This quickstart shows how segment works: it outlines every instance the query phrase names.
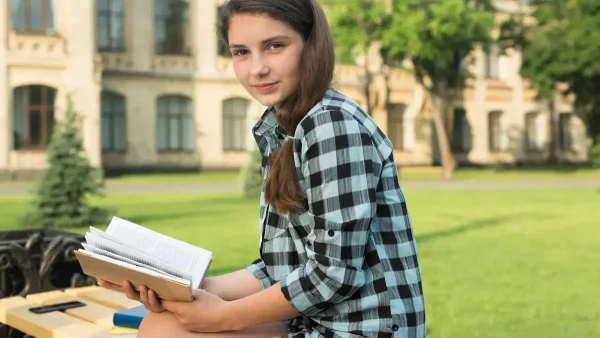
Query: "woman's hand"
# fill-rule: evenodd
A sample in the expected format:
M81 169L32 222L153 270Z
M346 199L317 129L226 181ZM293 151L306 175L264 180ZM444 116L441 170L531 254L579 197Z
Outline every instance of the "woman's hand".
M238 329L235 319L228 311L229 302L225 301L217 296L204 290L199 289L193 291L193 302L178 302L162 300L162 308L174 314L180 323L186 330L196 332L218 332Z
M120 285L103 280L99 280L99 285L105 288L119 291L124 292L126 296L130 299L137 301L143 304L149 311L159 313L165 311L161 304L161 302L158 298L153 290L147 288L146 286L142 285L139 286L139 291L135 290L133 286L129 281L125 280L122 285Z

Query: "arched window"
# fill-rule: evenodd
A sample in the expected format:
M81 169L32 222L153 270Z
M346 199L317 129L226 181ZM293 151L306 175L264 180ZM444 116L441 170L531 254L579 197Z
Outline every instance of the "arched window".
M407 135L407 126L406 111L407 105L400 103L392 104L388 110L387 119L387 123L388 135L395 149L400 150L407 150L410 140L406 139L411 135Z
M247 112L250 102L249 100L239 98L225 99L222 105L222 115L223 121L222 125L223 145L223 150L246 150L246 137L247 129L246 131Z
M491 111L488 116L488 125L489 147L489 151L501 151L503 148L502 122L502 111Z
M192 101L187 97L179 95L167 95L157 98L157 104L158 117L157 124L157 143L159 151L190 151L194 149L195 137L194 119L193 112Z
M191 53L190 24L190 3L186 0L155 0L154 5L155 27L154 26L155 38L155 49L157 54L161 54L186 55Z
M123 151L127 148L126 125L126 100L124 96L113 92L103 91L101 95L101 131L102 151Z
M54 4L55 0L10 0L10 4L12 24L12 29L19 32L38 33L46 34L54 30Z
M540 115L538 112L528 112L525 116L525 124L524 133L525 147L527 151L536 151L542 149L544 145L544 141L545 137L544 132L544 125Z
M45 149L50 140L54 123L54 109L56 93L56 89L41 85L29 85L27 86L18 87L13 90L14 136L14 149L21 149L26 148L35 149Z

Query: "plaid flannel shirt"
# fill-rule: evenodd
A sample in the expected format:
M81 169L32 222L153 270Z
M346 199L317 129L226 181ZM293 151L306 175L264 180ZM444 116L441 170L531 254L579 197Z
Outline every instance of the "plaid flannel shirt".
M300 187L307 197L304 210L298 213L279 214L264 202L264 178L260 204L260 258L247 267L267 288L279 282L282 292L289 302L302 316L285 322L293 335L335 337L385 337L422 338L426 335L423 291L415 241L403 191L399 185L391 142L370 117L354 101L330 88L325 95L301 121L294 135L294 157ZM268 108L252 130L263 158L263 178L268 173L267 159L288 137L278 126L273 109Z

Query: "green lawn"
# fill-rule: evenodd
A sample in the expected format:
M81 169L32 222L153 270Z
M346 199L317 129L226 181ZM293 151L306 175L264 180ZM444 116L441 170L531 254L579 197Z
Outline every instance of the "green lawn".
M598 227L600 216L600 192L591 190L534 191L407 191L409 209L412 214L424 276L424 284L430 337L439 338L487 337L492 338L531 338L600 337L599 279L600 239ZM118 206L120 216L213 251L216 258L210 274L222 273L240 268L258 256L257 202L242 199L235 194L162 194L158 195L114 195L101 203ZM0 229L14 228L24 197L0 196L0 207L3 211L0 221Z
M599 169L558 167L559 168L531 168L509 169L476 169L468 168L456 170L454 181L573 181L600 181L600 173ZM236 183L240 180L238 171L178 173L167 174L163 173L153 174L129 174L116 177L110 177L106 179L108 185L154 185L177 184L227 184ZM400 167L400 176L402 181L418 180L433 181L440 179L439 168L422 168ZM30 182L19 181L15 182L0 181L0 186L28 186Z

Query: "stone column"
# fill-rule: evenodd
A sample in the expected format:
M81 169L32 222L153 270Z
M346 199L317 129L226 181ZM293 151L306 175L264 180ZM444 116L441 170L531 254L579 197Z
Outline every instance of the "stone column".
M101 85L95 73L96 41L94 24L95 8L93 1L68 1L70 8L68 22L70 26L68 39L69 43L69 61L67 83L67 92L72 94L74 106L78 113L82 115L84 119L82 134L84 139L84 146L91 164L98 167L101 163L100 120L100 102L99 98Z
M6 62L7 58L6 42L8 25L8 6L4 5L0 7L0 89L0 175L3 171L8 169L8 153L11 146L12 122L12 118L9 118L12 109L9 102L9 92L7 72L7 66Z

